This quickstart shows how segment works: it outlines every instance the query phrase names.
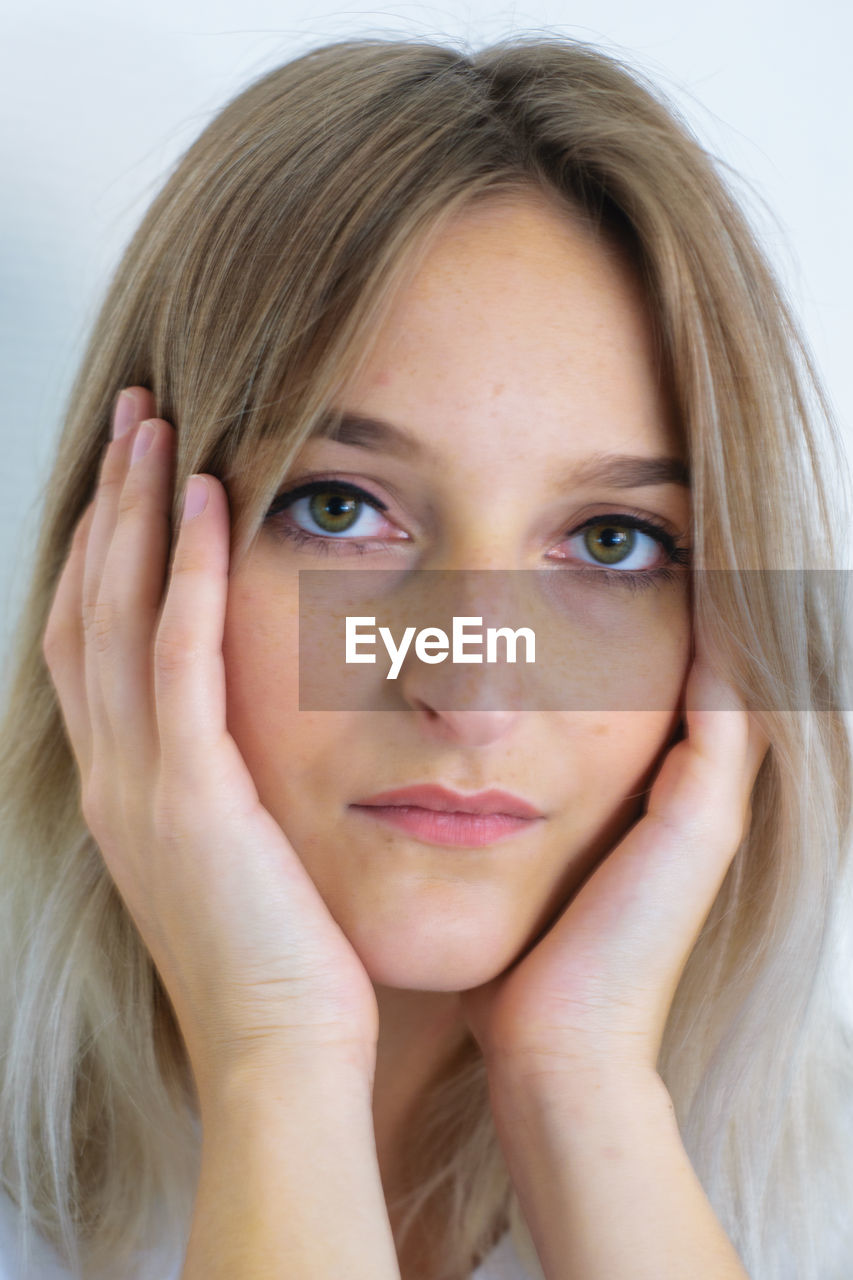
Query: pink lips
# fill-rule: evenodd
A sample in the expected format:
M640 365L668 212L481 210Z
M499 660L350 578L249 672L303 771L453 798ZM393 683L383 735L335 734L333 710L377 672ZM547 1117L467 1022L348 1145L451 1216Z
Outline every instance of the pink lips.
M499 790L493 789L466 796L437 785L429 784L381 792L351 806L356 811L402 829L429 843L457 846L481 847L529 828L533 822L544 817L535 807L518 797Z

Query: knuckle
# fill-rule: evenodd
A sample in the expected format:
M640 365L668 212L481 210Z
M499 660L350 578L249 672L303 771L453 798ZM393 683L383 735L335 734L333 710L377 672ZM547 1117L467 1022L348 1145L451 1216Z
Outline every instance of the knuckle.
M118 626L118 612L114 603L100 598L91 603L84 603L82 614L84 633L87 642L91 643L96 652L104 653L114 641Z
M157 632L154 645L154 659L155 669L160 676L167 678L183 673L197 658L197 644L192 636L185 629L171 629Z
M152 824L155 837L158 842L167 846L181 843L186 833L186 821L176 804L163 798L155 801L152 811Z
M152 800L151 821L156 839L166 845L184 845L197 835L199 805L188 803L188 791L186 787L173 782L172 784L161 784L156 790Z
M176 548L171 575L173 581L179 582L183 581L190 582L196 578L209 572L209 562L207 550L204 545L196 545L179 542Z
M147 513L148 503L148 492L136 483L127 482L123 487L118 500L117 513L119 518Z
M98 490L98 499L106 498L111 501L115 501L120 493L124 482L124 474L113 466L107 466L99 477Z

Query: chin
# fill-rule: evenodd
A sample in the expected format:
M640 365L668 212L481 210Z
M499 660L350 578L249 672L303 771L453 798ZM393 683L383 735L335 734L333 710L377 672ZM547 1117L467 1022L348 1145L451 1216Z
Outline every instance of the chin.
M405 912L401 912L398 925L382 928L373 921L363 921L356 929L345 929L372 982L386 987L439 992L458 992L479 986L493 979L511 964L520 950L523 937L514 948L507 943L508 931L482 921L479 929L473 920L445 918L441 920L421 919L419 923L413 922Z

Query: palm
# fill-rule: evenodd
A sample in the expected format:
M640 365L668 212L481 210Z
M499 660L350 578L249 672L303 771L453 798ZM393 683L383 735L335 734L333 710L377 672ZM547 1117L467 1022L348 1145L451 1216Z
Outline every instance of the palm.
M463 1012L488 1061L509 1057L533 1073L558 1069L561 1063L595 1059L656 1065L662 1033L680 975L744 834L751 790L768 741L744 710L704 710L723 686L697 658L686 687L687 737L668 750L648 796L645 814L598 865L545 936L509 972L461 996Z

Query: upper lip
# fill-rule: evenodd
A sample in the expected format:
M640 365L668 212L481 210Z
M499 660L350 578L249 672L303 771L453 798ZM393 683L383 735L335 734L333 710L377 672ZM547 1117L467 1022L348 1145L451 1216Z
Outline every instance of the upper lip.
M544 816L536 807L519 797L498 789L491 789L466 795L436 784L420 784L378 793L355 803L364 806L400 806L407 805L449 812L463 812L475 814L504 814L526 818L538 818Z

